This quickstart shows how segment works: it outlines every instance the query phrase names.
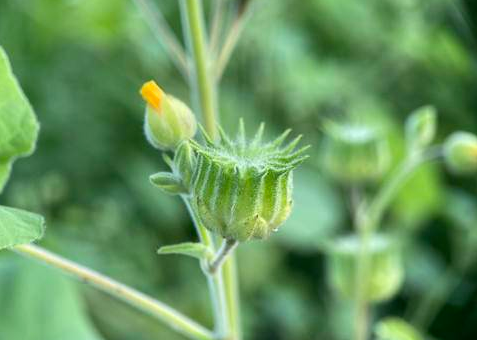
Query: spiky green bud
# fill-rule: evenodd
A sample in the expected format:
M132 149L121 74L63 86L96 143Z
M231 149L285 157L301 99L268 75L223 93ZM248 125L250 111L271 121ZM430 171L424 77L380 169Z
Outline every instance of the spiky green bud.
M326 135L322 145L322 158L325 171L333 178L341 182L348 183L364 182L377 180L383 175L390 165L390 157L387 140L374 128L367 125L350 123L344 124L328 123L325 128Z
M423 148L428 146L435 138L437 126L437 114L435 108L432 106L424 106L417 109L406 119L405 127L407 146L410 152L422 150Z
M182 141L190 139L195 135L197 128L197 123L194 115L187 105L178 99L163 92L161 88L153 81L149 81L143 85L140 92L144 99L147 103L145 115L144 131L147 139L151 145L161 150L175 150Z
M370 240L369 245L369 269L366 281L366 297L369 302L379 302L387 300L393 296L399 289L403 280L403 271L401 255L401 250L398 244L390 237L378 234L373 236ZM340 296L349 299L354 299L356 291L356 272L358 265L358 259L360 255L361 239L355 235L341 237L331 245L328 250L328 277L330 285Z
M448 137L444 143L443 152L444 150L444 159L446 164L450 170L458 174L467 174L477 172L477 136L471 133L458 131L452 134Z
M231 140L220 128L220 141L214 143L204 132L205 145L192 144L197 154L197 164L192 183L192 199L202 222L211 231L219 234L226 239L241 241L266 238L283 224L290 214L292 206L292 171L308 157L304 153L308 146L294 151L301 137L298 137L285 147L280 147L290 131L286 131L273 142L263 144L261 141L264 125L261 125L254 139L248 143L246 139L243 122L241 120L237 139Z

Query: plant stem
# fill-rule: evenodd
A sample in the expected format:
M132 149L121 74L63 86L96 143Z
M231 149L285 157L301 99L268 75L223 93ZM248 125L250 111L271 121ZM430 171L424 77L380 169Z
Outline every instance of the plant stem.
M220 268L219 267L216 273L218 275L213 275L209 270L209 264L207 260L203 260L201 263L202 270L206 276L213 309L215 329L216 336L221 339L228 335L229 331L228 310L226 294L223 279L220 272ZM201 242L208 247L214 250L214 246L212 238L208 230L203 225L198 217L197 210L188 197L182 196L184 202L188 210Z
M251 5L245 5L245 6L235 19L228 33L223 46L217 59L217 64L215 76L218 82L222 77L222 76L235 48L244 29L248 18L248 9Z
M173 62L182 75L187 79L189 74L188 67L188 61L184 50L164 18L160 10L149 0L134 0L138 8L141 12L149 26L153 34L161 44L163 44L165 49Z
M231 254L225 262L222 267L222 274L225 288L226 300L227 298L229 326L232 336L231 340L238 340L242 339L241 328L240 305L240 301L238 283L238 276L237 272L235 254Z
M373 234L380 224L385 211L408 178L418 167L426 162L432 161L438 159L442 154L440 145L408 157L404 160L391 177L389 181L385 183L368 207L362 217L358 219L357 227L360 239L360 250L357 261L356 278L355 310L354 317L354 340L366 340L369 335L369 304L367 296L368 292L368 284L367 279L369 275L370 265L369 244Z
M85 283L93 286L104 292L137 308L157 318L173 329L191 339L200 340L215 340L212 332L165 304L123 284L90 269L52 253L35 245L21 245L11 249L15 252L37 260L59 269L75 277Z
M213 9L211 17L209 49L210 49L210 55L216 56L219 44L221 37L221 33L224 22L224 18L225 6L227 0L213 0Z
M215 140L217 127L215 82L210 71L210 63L206 41L203 15L202 0L182 0L181 4L185 27L185 34L188 45L192 55L194 64L191 81L191 86L199 105L200 111L204 120L206 130L211 137Z
M388 182L386 182L370 204L367 210L367 221L366 223L371 230L376 229L380 223L384 213L396 195L405 183L409 176L420 166L427 162L435 161L442 156L442 151L441 146L436 146L408 157L399 165L397 169Z
M210 56L207 52L205 36L205 29L203 19L202 0L181 0L181 7L184 24L186 39L194 61L193 74L195 79L191 84L193 95L199 103L200 110L204 119L205 129L212 139L217 136L216 95L215 81L210 70ZM225 313L221 316L227 320L223 323L229 328L227 332L230 336L230 340L241 340L238 285L236 275L234 254L231 254L223 265L221 270L215 277L221 276L221 280L216 280L215 284L220 284L219 288L219 292L224 292L225 297L225 301L221 301L221 295L218 299L222 306L226 306ZM197 217L193 217L199 225L199 233L202 233L199 221Z
M355 299L354 322L354 340L365 340L368 338L369 318L368 289L369 265L370 267L369 244L372 233L363 225L358 224L359 231L360 247L356 267L356 286Z
M216 273L217 271L222 265L226 259L228 255L232 253L233 250L237 247L238 243L236 240L231 239L227 239L222 242L222 246L221 247L217 253L216 256L212 261L209 266L209 272L212 274Z

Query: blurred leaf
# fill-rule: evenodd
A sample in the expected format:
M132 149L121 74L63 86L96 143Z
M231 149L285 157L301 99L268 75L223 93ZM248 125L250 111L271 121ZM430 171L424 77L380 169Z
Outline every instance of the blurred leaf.
M0 206L0 249L12 247L16 245L32 242L42 237L44 230L44 220L42 216L22 210Z
M39 126L32 108L12 72L6 53L0 45L0 87L1 91L0 96L0 192L1 192L8 178L11 165L15 158L28 155L32 153L34 149L37 137Z
M408 180L400 191L393 205L392 209L397 218L399 227L404 227L415 228L423 221L427 219L434 214L438 212L443 202L443 191L440 179L440 174L435 164L427 164L419 168Z
M375 332L378 340L424 340L423 336L407 322L399 318L391 317L379 321L375 328Z
M93 327L91 322L88 318L83 303L75 285L61 274L32 262L18 258L5 257L0 260L0 300L2 307L0 311L1 329L0 340L20 339L25 340L102 340L101 336Z
M158 254L162 255L169 254L179 254L194 257L200 259L209 259L214 255L208 247L201 243L185 242L187 243L183 243L172 245L164 246L158 249Z

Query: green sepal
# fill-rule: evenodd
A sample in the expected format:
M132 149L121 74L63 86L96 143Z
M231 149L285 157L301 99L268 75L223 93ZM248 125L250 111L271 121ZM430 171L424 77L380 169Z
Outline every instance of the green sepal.
M30 243L41 238L44 234L45 226L44 218L37 214L18 209L8 207L0 206L0 249L9 248L17 245Z
M388 317L378 322L375 328L375 333L378 340L424 340L425 338L412 326L404 320L396 317Z
M183 185L180 178L178 178L175 174L168 172L159 172L150 176L150 181L153 185L157 187L166 193L173 195L183 194L187 193L187 189Z
M174 171L182 180L183 186L186 188L190 188L191 184L191 181L196 162L196 158L192 148L189 142L185 141L178 147L175 154L173 163Z
M201 243L185 242L185 243L163 246L158 249L157 253L162 255L173 254L177 254L184 255L196 258L202 260L208 260L212 259L213 255L213 251L208 247Z

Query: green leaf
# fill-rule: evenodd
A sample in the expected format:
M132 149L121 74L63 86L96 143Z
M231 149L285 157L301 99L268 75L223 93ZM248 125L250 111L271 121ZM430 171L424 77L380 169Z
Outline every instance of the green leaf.
M180 178L171 173L167 172L160 172L150 176L151 183L166 193L173 195L188 193L186 189L183 185Z
M24 259L13 254L0 258L0 300L2 304L0 311L1 329L0 336L1 340L83 340L99 340L103 339L95 328L87 313L87 309L74 281L54 270L29 260Z
M11 165L17 157L26 156L32 153L34 150L39 128L34 112L29 102L12 72L10 64L6 54L0 45L0 146L0 192L1 192L9 176Z
M405 321L399 318L394 317L390 317L380 321L375 328L375 332L378 340L424 340L424 337L413 327Z
M45 228L43 217L39 215L18 209L0 206L0 249L11 247L18 245L32 242L42 237Z
M172 245L164 246L158 249L158 254L179 254L194 257L200 259L210 259L213 257L213 253L210 248L201 243L185 242L187 243L183 243Z

